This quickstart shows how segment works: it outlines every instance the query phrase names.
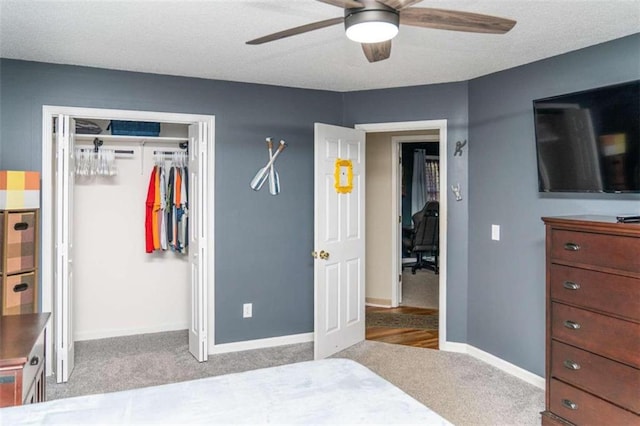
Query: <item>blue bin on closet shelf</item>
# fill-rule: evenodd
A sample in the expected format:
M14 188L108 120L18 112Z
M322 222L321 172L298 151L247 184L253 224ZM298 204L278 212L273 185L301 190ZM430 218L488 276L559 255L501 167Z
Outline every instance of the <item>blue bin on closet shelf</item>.
M111 129L111 134L114 135L141 136L159 136L160 130L160 123L154 122L142 122L130 121L112 120L108 128Z

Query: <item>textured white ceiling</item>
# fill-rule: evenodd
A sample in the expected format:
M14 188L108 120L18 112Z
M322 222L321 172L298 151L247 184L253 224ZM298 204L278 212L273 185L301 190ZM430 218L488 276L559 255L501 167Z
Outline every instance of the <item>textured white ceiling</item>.
M395 87L465 80L632 34L640 32L640 0L555 0L551 1L521 0L425 0L416 6L459 10L495 15L517 20L517 25L506 35L475 34L401 26L399 35L394 39L390 60L371 64L367 62L359 45L347 39L342 26L338 25L258 46L245 45L245 41L274 32L319 20L342 16L341 8L310 0L247 0L155 1L133 0L121 1L87 0L62 1L0 0L0 56L8 58L175 75L340 91Z

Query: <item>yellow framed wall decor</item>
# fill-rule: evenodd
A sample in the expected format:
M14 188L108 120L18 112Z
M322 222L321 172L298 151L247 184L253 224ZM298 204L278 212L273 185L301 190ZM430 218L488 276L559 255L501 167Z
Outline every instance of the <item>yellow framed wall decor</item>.
M353 188L353 165L351 160L337 158L335 162L335 166L334 175L335 184L334 185L337 193L343 193L341 194L351 193Z

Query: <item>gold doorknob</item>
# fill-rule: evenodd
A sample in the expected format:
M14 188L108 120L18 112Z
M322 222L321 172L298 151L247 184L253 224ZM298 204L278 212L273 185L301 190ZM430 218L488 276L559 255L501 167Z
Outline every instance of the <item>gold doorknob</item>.
M315 251L314 250L311 254L314 259L317 259L318 257L318 253Z
M325 252L323 249L321 252L320 250L319 256L321 259L326 260L328 259L330 255L329 252Z

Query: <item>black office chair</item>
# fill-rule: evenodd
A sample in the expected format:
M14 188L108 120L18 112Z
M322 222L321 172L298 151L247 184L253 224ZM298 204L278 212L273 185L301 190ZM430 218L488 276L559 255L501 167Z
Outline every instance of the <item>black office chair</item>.
M438 260L439 248L439 202L435 201L431 201L426 203L424 208L419 212L415 213L412 218L414 225L415 231L413 235L413 245L411 249L412 253L416 255L416 262L411 266L413 275L417 271L415 270L424 268L433 270L437 275L439 272Z

